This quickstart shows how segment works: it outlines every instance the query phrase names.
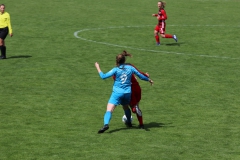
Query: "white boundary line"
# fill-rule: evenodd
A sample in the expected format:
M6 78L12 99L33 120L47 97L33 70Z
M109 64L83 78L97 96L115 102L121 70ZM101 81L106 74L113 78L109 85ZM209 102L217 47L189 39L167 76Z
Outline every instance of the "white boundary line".
M168 54L185 55L191 56L195 56L211 58L228 59L240 59L240 58L233 58L229 57L215 56L206 55L190 54L174 52L165 51L153 50L144 49L131 47L127 46L123 46L115 44L114 44L103 42L96 41L88 39L78 36L78 33L88 31L95 30L110 29L127 28L138 28L143 27L152 26L154 25L145 25L141 26L126 26L112 27L100 28L84 29L74 32L74 36L79 39L83 39L82 40L96 43L111 46L123 48L127 48L135 50L151 52L163 53ZM227 27L224 25L167 25L169 26L192 27ZM240 26L232 26L235 27L240 27Z

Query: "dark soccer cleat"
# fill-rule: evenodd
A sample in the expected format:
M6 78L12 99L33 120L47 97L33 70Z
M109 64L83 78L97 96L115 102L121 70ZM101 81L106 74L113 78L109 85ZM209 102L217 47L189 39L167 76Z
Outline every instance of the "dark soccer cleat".
M156 43L157 46L161 46L160 45L159 41L158 43Z
M109 127L108 125L104 125L98 132L100 134L101 133L103 133L110 128Z
M130 122L125 122L125 125L128 127L132 127L132 123Z
M139 125L139 129L144 129L144 125Z

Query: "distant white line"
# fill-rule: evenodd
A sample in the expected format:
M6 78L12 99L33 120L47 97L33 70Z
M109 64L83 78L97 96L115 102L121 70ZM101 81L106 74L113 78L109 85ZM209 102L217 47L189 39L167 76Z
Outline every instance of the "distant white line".
M136 28L141 27L154 26L152 25L145 25L143 26L126 26L112 27L100 28L84 29L74 32L74 36L77 38L82 39L82 40L105 45L117 47L124 48L128 48L130 49L143 51L152 52L160 53L171 54L184 55L193 56L206 57L211 58L228 59L240 59L240 58L234 58L228 57L216 56L204 55L194 54L190 54L174 52L165 51L153 50L144 49L140 48L136 48L127 46L123 46L115 44L114 44L103 42L96 41L88 39L78 36L79 33L82 32L94 30L110 29L125 28ZM167 26L172 26L189 27L223 27L227 27L224 25L169 25ZM231 26L234 27L240 27L240 26Z

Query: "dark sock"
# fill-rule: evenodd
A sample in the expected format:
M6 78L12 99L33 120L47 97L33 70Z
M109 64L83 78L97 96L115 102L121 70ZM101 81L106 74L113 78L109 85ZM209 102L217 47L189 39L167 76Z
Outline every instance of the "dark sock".
M5 46L0 46L1 56L2 58L3 54L3 49L4 51L3 47Z
M1 53L1 57L6 58L6 46L0 46Z
M131 110L129 108L125 110L124 111L127 118L127 121L130 122L131 122Z
M139 125L143 125L143 119L141 115L140 117L137 113L138 122L139 120Z
M3 46L3 55L6 59L6 46Z

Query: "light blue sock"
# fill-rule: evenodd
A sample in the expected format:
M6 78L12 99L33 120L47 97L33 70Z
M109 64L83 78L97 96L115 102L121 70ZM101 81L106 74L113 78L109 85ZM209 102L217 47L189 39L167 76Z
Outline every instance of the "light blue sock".
M112 115L113 114L109 111L106 111L105 115L104 116L104 125L108 125L110 122Z
M126 110L124 110L125 114L127 118L127 121L130 122L131 122L131 112L129 108Z

